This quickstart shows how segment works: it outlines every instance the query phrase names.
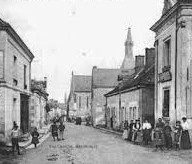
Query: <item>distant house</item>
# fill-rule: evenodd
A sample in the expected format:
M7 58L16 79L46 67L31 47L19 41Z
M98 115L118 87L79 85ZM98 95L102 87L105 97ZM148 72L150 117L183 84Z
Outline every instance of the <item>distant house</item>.
M46 106L48 98L48 93L46 92L47 84L46 78L44 81L40 81L32 80L31 83L31 89L32 93L31 98L31 106L29 112L29 121L30 127L38 127L36 128L41 129L45 124L47 120L47 115Z
M9 133L13 125L13 121L16 121L22 132L24 133L28 132L29 128L29 113L30 99L31 91L30 93L31 73L31 63L34 57L32 53L16 32L9 24L0 19L0 140L8 141L9 137Z
M93 67L92 74L92 87L91 106L91 113L93 121L93 125L95 126L99 124L105 124L105 118L104 120L105 114L105 107L106 103L104 95L116 87L118 83L117 79L120 72L120 69L110 69Z
M153 124L154 124L154 84L155 70L154 59L155 53L154 48L150 49L146 49L146 63L144 66L144 61L141 56L136 56L136 62L135 64L137 67L135 67L135 73L126 76L120 81L118 86L113 90L106 94L105 93L106 101L106 121L107 127L117 129L121 128L124 121L126 120L130 123L131 120L135 120L139 118L140 118L142 122L145 118L146 119ZM140 65L139 70L138 68Z
M91 76L83 75L75 75L72 73L71 85L70 92L68 100L68 111L69 117L73 115L85 115L90 114L91 104L90 106L91 100Z

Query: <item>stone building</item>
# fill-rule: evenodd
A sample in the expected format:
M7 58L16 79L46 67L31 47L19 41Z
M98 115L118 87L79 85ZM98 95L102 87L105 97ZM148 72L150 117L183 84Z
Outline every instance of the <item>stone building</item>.
M31 83L31 89L32 93L31 98L31 106L29 112L29 123L30 127L37 127L37 129L41 129L45 125L48 120L47 119L48 116L47 115L46 107L48 98L48 93L46 91L47 86L47 82L46 77L44 81L40 81L32 80Z
M91 106L91 76L83 75L75 75L72 73L71 85L70 92L68 100L68 109L69 117L73 115L78 115L80 116L90 114Z
M13 125L13 121L15 120L20 127L23 133L28 132L29 126L29 115L30 97L31 91L30 93L31 71L31 63L34 57L32 53L26 45L12 27L7 23L0 19L0 139L4 141L8 139L8 135L10 130L11 130Z
M135 67L133 73L124 75L122 79L121 77L119 83L115 89L106 94L105 93L106 101L106 124L108 128L121 129L124 121L126 120L130 123L131 120L135 120L140 118L142 122L145 118L153 124L154 122L154 66L154 61L155 53L154 48L149 49L146 47L145 64L144 63L144 56L136 56Z
M105 106L106 104L104 95L116 87L118 83L117 78L118 80L118 74L120 73L120 69L113 69L101 68L97 68L95 65L92 70L92 83L91 108L91 114L94 127L95 126L101 124L105 124Z
M156 33L155 40L156 57L155 66L155 117L156 121L159 117L163 117L164 120L170 120L171 124L175 125L176 120L181 120L182 117L187 117L189 122L191 122L192 114L192 50L192 0L165 0L163 12L161 17L150 29Z

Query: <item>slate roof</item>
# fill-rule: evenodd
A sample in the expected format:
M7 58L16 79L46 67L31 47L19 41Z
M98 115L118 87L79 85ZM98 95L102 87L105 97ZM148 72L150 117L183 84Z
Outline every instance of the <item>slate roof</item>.
M93 88L109 88L116 87L118 84L118 76L121 72L121 70L119 69L114 69L100 68L96 68L94 69L93 67L92 77L93 75Z
M74 92L91 92L91 82L92 78L91 76L83 75L74 75L73 78L73 86Z
M143 86L153 86L154 84L154 76L155 70L155 66L154 64L150 66L142 68L140 71L134 74L128 78L127 76L126 80L122 81L123 82L119 85L115 87L116 88L104 95L107 97L111 97L110 96L120 93L118 92L129 92L129 89L131 92L131 90L139 88Z
M0 30L5 30L15 41L23 50L23 51L27 53L30 58L33 59L34 57L34 56L30 50L20 37L17 33L11 26L10 24L4 21L0 18Z

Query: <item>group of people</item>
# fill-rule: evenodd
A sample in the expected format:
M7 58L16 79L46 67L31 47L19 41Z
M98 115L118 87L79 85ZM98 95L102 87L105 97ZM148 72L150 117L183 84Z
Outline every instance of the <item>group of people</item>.
M65 126L62 120L61 122L60 120L60 124L58 125L57 126L56 122L55 120L51 126L51 129L50 129L52 133L52 136L54 140L54 142L56 138L58 142L60 139L64 140L64 134Z
M18 154L19 156L20 154L19 141L21 134L20 136L20 131L19 127L15 121L13 123L13 127L11 133L12 150L12 151L14 155L15 150L15 148ZM60 139L64 140L64 132L65 126L62 120L61 122L60 120L60 124L58 126L55 121L54 121L52 125L51 124L51 129L49 130L51 130L54 141L55 141L56 137L58 141ZM32 138L31 143L35 145L34 146L36 149L38 142L39 144L39 136L40 136L38 132L36 126L33 131L31 133Z
M156 124L154 130L152 126L146 119L142 125L139 118L134 123L132 119L130 125L127 120L124 122L124 126L123 139L130 141L131 141L135 144L143 143L147 146L149 142L155 141L154 142L156 149L161 148L159 149L163 150L163 148L167 148L167 150L171 149L175 143L175 146L176 150L183 149L190 149L191 147L190 139L188 129L189 131L189 126L185 117L182 118L182 124L181 121L176 121L176 125L172 128L169 124L169 121L165 121L165 124L161 118L159 118L157 123Z

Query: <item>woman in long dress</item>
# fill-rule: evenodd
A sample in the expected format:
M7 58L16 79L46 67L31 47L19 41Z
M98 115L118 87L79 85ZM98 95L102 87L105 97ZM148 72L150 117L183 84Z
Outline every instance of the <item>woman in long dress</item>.
M127 120L125 120L124 125L123 139L126 140L128 139L128 125L129 125Z
M181 149L190 149L191 147L190 139L188 129L189 129L189 125L188 125L186 117L183 117L182 120L183 121L181 125L182 127L181 143Z
M143 140L145 145L148 145L149 140L150 142L151 135L150 137L151 131L151 127L152 129L150 122L149 124L148 120L145 120L144 124L143 122L143 128L142 126L143 130Z

